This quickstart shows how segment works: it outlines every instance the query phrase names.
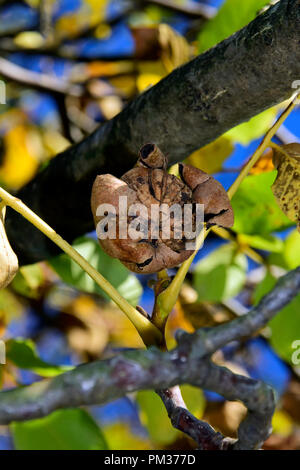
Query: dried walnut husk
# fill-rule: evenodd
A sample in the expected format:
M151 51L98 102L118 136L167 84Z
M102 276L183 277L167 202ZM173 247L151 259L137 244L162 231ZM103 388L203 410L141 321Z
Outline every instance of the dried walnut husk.
M136 166L125 174L119 179L109 174L97 176L93 186L91 202L92 210L96 226L104 218L96 215L98 207L103 204L110 204L116 209L117 227L119 219L119 196L127 196L127 206L138 203L146 206L149 217L143 221L148 228L148 235L146 239L141 232L140 239L134 240L129 237L122 239L117 229L116 239L104 239L99 240L104 251L114 258L118 258L122 263L132 271L139 273L152 273L177 266L190 257L194 250L186 249L186 242L190 235L184 232L184 226L181 224L181 233L178 239L178 222L175 215L170 220L170 234L166 237L159 224L158 239L152 239L150 225L151 205L161 209L163 204L171 205L178 204L183 210L184 204L190 204L194 210L196 203L204 204L204 210L205 222L209 225L218 225L228 227L233 226L233 212L227 194L221 184L199 169L179 163L180 178L167 172L167 159L155 144L146 144L141 148ZM192 230L195 231L195 211L193 210L193 217ZM129 226L134 217L127 216L126 222Z

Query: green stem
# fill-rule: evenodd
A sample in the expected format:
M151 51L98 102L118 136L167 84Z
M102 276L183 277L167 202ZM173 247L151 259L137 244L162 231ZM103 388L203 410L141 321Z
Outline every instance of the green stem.
M269 130L247 164L244 167L228 191L228 195L231 200L242 182L249 172L257 162L264 152L271 144L271 140L285 120L295 107L297 105L298 97L298 92L291 102L278 119L275 123Z
M160 343L161 339L161 334L157 328L145 317L138 312L133 306L129 304L109 282L94 268L68 243L59 235L46 223L36 214L24 204L21 200L16 198L0 187L0 196L5 203L19 213L36 227L57 245L77 263L103 290L118 306L124 312L135 327L144 342L146 346Z

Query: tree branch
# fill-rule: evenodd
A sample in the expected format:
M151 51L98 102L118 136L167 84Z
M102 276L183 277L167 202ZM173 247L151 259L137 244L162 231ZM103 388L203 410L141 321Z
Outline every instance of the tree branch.
M281 0L240 31L207 52L176 70L163 80L129 104L118 116L103 125L87 138L59 155L20 192L21 199L69 241L92 229L93 225L90 203L91 186L97 174L108 173L120 176L134 165L139 147L147 141L155 142L162 150L170 155L170 163L178 162L188 156L191 152L213 140L231 128L264 110L288 98L293 91L292 83L300 77L300 0ZM43 236L19 216L7 210L7 233L21 263L32 263L49 257L56 253L56 249Z
M41 91L53 92L60 95L69 95L77 97L82 96L85 90L79 85L73 84L67 81L62 80L53 76L34 72L13 63L4 58L0 57L0 75L4 78L9 79L26 86L34 88Z
M181 431L186 434L196 442L198 446L198 450L227 450L233 443L233 441L224 437L221 433L217 432L206 422L199 420L188 411L181 395L180 388L178 386L171 388L157 391L157 393L161 398L166 408L173 427Z
M42 417L57 409L105 403L137 390L152 389L159 390L174 425L195 439L199 446L214 445L220 448L251 449L260 447L271 431L271 421L275 405L273 389L263 383L244 376L237 375L212 363L210 357L212 353L232 340L251 335L268 322L273 316L293 299L300 292L300 267L282 277L271 292L247 315L212 329L202 329L193 334L182 332L177 335L178 347L169 352L163 352L153 347L146 351L142 350L129 351L107 360L83 365L59 376L28 386L0 393L0 424L7 424L13 421L20 421ZM240 400L247 406L248 414L238 429L238 439L233 445L225 441L219 434L215 434L212 428L193 417L184 409L184 404L173 394L170 398L165 390L184 383L217 392L229 400Z

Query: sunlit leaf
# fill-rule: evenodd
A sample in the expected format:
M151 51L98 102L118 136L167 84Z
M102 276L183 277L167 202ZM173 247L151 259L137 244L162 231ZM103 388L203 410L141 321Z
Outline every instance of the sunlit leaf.
M239 233L254 235L263 235L289 227L292 223L289 220L282 212L278 206L272 193L271 188L277 172L273 171L255 175L251 175L245 178L232 200L232 206L234 211L235 219L233 230Z
M92 418L86 411L79 409L72 409L68 410L59 410L44 418L26 422L14 423L11 427L12 434L15 446L17 450L103 450L107 449L107 445L103 433Z
M205 301L222 301L237 295L242 288L246 280L247 260L244 254L238 252L235 244L226 244L214 251L199 262L196 267L194 274L194 287L198 294L198 300Z
M202 52L212 47L237 31L246 25L256 17L260 9L269 3L269 0L249 0L245 1L237 0L226 0L219 10L218 14L211 20L207 22L201 31L198 37L199 52Z
M12 339L7 341L6 346L6 355L7 359L14 363L18 367L22 369L26 369L30 370L35 373L44 377L52 377L58 375L72 368L68 366L58 366L49 364L40 359L37 354L34 343L29 339Z
M283 248L280 253L273 253L268 257L269 264L278 266L284 269L288 270L297 268L300 264L300 233L296 230L294 230L285 238Z
M0 178L6 185L14 189L17 189L29 181L35 174L39 165L39 150L40 152L39 144L36 139L38 138L35 132L29 133L25 127L21 125L17 125L8 131L4 137L4 143L5 151L3 157L3 162L0 168Z
M231 139L235 142L246 146L253 140L258 138L264 135L273 123L277 113L277 108L270 108L256 116L255 116L248 121L237 126L226 133L225 136Z
M221 170L223 163L226 159L232 152L234 148L231 139L227 138L226 136L222 136L213 142L199 149L194 152L187 158L186 163L202 170L210 174L215 173Z
M26 48L31 49L36 49L40 48L44 45L45 41L45 39L41 34L36 31L26 31L19 33L14 39L14 43L19 47L26 49Z
M290 269L294 269L300 266L300 235L298 231L294 230L289 235L286 239L284 245L283 256L285 260L287 268Z

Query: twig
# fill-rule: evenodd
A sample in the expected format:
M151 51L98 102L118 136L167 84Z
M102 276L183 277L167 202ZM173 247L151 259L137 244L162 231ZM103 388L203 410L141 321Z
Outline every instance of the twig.
M162 400L166 408L173 427L181 431L186 434L196 442L198 446L198 450L226 450L232 443L230 439L224 437L221 433L217 432L206 422L199 420L188 411L181 395L180 388L176 385L175 387L163 390L159 390L156 392Z
M31 71L13 63L4 58L0 57L0 75L5 78L13 80L18 83L40 90L53 92L64 95L69 95L78 97L83 95L84 90L81 86L67 82L67 81L51 76Z

